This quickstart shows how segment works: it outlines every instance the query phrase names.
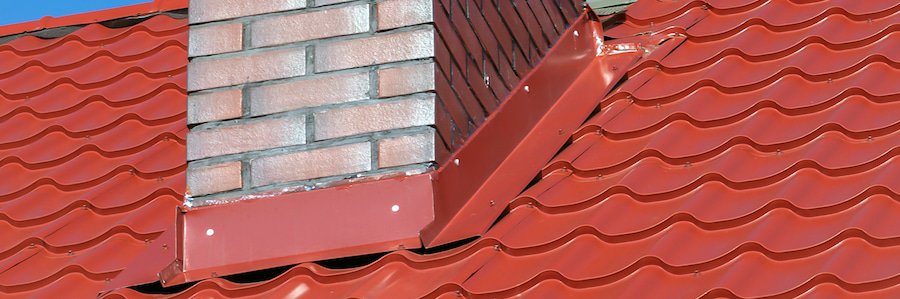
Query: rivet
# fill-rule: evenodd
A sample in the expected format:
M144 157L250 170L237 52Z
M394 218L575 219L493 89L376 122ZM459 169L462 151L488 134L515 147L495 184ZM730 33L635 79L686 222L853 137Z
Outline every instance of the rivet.
M35 243L30 243L28 247L31 248L35 248Z
M162 247L164 250L167 250L168 248L167 244L163 244Z
M495 251L501 251L501 249L499 245L494 245L493 247Z
M827 83L831 84L832 82L833 84L833 79L832 78L828 78L827 81Z
M105 283L107 283L107 284L111 282L111 279L109 278L105 278Z
M494 200L490 200L489 203L489 204L491 207L495 206L495 202Z
M703 6L702 4L702 9L704 10L708 10L709 8L710 7L706 4L704 4Z
M692 166L692 163L690 162L686 162L684 165L685 168Z
M129 169L128 171L130 175L135 175L135 170L133 169Z
M574 32L574 36L577 37L579 36L579 33L576 29Z
M873 137L870 135L868 136L867 137L867 142L871 142L873 141Z
M660 109L661 108L661 104L660 103L656 103L655 106L656 109Z
M528 93L530 92L530 88L527 84L524 88L524 90L527 94Z
M215 232L214 229L210 228L206 230L206 234L207 236L211 236L214 235Z
M700 276L700 272L698 270L694 270L696 271L693 271L693 275L694 277L698 277Z
M219 277L218 276L217 272L212 272L211 275L211 277L215 278Z
M462 292L463 291L457 290L455 293L456 297L463 297Z
M167 75L168 78L172 78L172 75Z
M660 64L656 64L655 67L655 68L657 71L661 70L661 66Z
M391 211L395 213L399 211L400 210L400 206L396 204L395 204L391 206Z
M563 135L563 130L562 129L558 129L558 133L559 135Z
M85 210L89 209L88 208L88 207L85 203L83 206L82 204L82 209Z
M397 246L398 250L405 250L405 246L402 244L401 244Z
M454 159L453 162L455 166L459 166L460 162L459 159Z
M867 21L868 24L871 24L872 23L872 19L870 18L868 18Z
M72 256L74 255L74 252L72 250L68 250L67 255Z
M777 149L776 151L776 155L781 156L783 153L781 149Z
M150 239L145 239L144 242L146 244L150 244L151 243Z
M603 175L602 174L598 174L596 177L598 180L603 179Z
M530 202L526 205L530 208L534 208L534 202Z
M650 27L654 27L655 25L655 23L654 22L650 22Z

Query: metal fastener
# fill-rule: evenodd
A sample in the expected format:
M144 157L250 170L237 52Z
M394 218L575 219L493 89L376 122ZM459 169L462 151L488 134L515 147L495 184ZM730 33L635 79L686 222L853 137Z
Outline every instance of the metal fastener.
M215 232L214 229L210 228L206 230L206 234L207 236L211 236L214 235Z
M395 204L391 206L391 211L395 213L399 211L400 207L399 205Z
M579 36L579 32L576 30L573 32L575 37L578 37Z
M524 88L524 90L527 94L528 93L530 92L530 88L527 84Z
M454 159L453 162L455 166L459 166L460 164L460 163L459 159Z
M494 200L490 200L489 203L489 204L491 207L495 206L495 202Z

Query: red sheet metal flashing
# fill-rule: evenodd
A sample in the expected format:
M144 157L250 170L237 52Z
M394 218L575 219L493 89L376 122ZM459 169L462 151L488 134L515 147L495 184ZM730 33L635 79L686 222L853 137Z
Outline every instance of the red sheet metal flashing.
M366 182L304 192L285 193L274 197L247 200L226 204L187 209L178 216L178 235L177 259L160 273L161 282L166 286L213 277L302 262L390 251L400 248L421 248L418 232L433 219L431 173L412 176Z
M84 13L58 17L47 16L38 20L8 25L0 26L0 36L4 36L65 26L95 23L132 16L146 15L161 12L187 8L188 6L188 0L155 0L150 2Z
M588 10L563 35L537 68L532 71L467 142L438 172L435 187L435 220L422 231L423 243L427 248L479 235L486 231L512 199L519 194L565 142L574 130L584 121L627 68L639 55L635 53L617 56L604 56L598 60L598 49L602 49L602 29L594 14Z

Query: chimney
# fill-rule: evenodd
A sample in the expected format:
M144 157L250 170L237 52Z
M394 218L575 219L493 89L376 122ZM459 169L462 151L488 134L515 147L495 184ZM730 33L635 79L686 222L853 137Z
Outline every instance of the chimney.
M314 188L344 179L426 171L444 161L477 129L517 83L533 67L580 12L580 1L400 0L363 1L321 0L191 0L188 81L188 185L194 204L205 205L222 198L238 198L261 193Z

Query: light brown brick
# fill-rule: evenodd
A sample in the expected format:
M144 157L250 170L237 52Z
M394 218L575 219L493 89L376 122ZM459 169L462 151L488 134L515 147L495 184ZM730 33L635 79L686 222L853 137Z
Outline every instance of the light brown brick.
M258 52L223 58L215 56L198 58L191 61L188 68L188 90L192 91L225 86L304 75L306 70L305 48L291 48L282 50Z
M243 40L243 25L240 23L228 23L226 24L218 24L210 26L191 26L189 34L189 57L208 55L238 51L242 50Z
M301 108L368 99L369 83L369 73L354 73L350 74L335 75L312 79L308 79L252 88L250 92L252 115L261 115Z
M400 32L350 40L334 42L317 46L315 62L317 71L326 71L358 67L363 66L381 64L390 62L432 57L434 52L434 32L432 28Z
M325 148L268 157L258 158L251 161L251 173L253 185L258 186L281 182L301 180L367 171L371 170L371 144L367 142Z
M306 142L305 115L260 120L246 121L238 124L209 129L193 130L187 136L187 160L194 160L209 157L273 148L292 145L302 144Z
M433 21L433 8L432 1L420 0L385 0L377 3L377 22L379 31L418 24L429 23Z
M229 90L208 93L192 94L188 96L187 109L187 119L189 124L200 123L218 120L237 118L242 115L242 92L239 88Z
M189 5L189 17L190 23L206 22L216 20L227 19L258 14L303 8L307 5L307 0L203 0L190 0Z
M194 166L189 167L187 171L187 186L193 196L205 195L219 192L242 188L241 165L241 161L235 161L215 165L194 167Z
M426 63L378 70L378 91L379 97L386 97L409 94L426 91L434 90L435 75L433 63Z
M378 143L378 162L379 168L398 166L433 161L435 160L435 138L434 131L428 131L430 132L379 140Z
M315 114L315 138L320 140L371 132L410 127L429 125L434 124L434 96L424 98L410 98L397 101L386 102L367 105L355 106L324 111Z
M364 32L369 31L370 19L369 5L356 5L305 13L270 17L255 21L250 26L251 32L251 43L252 47L258 47L324 38Z

